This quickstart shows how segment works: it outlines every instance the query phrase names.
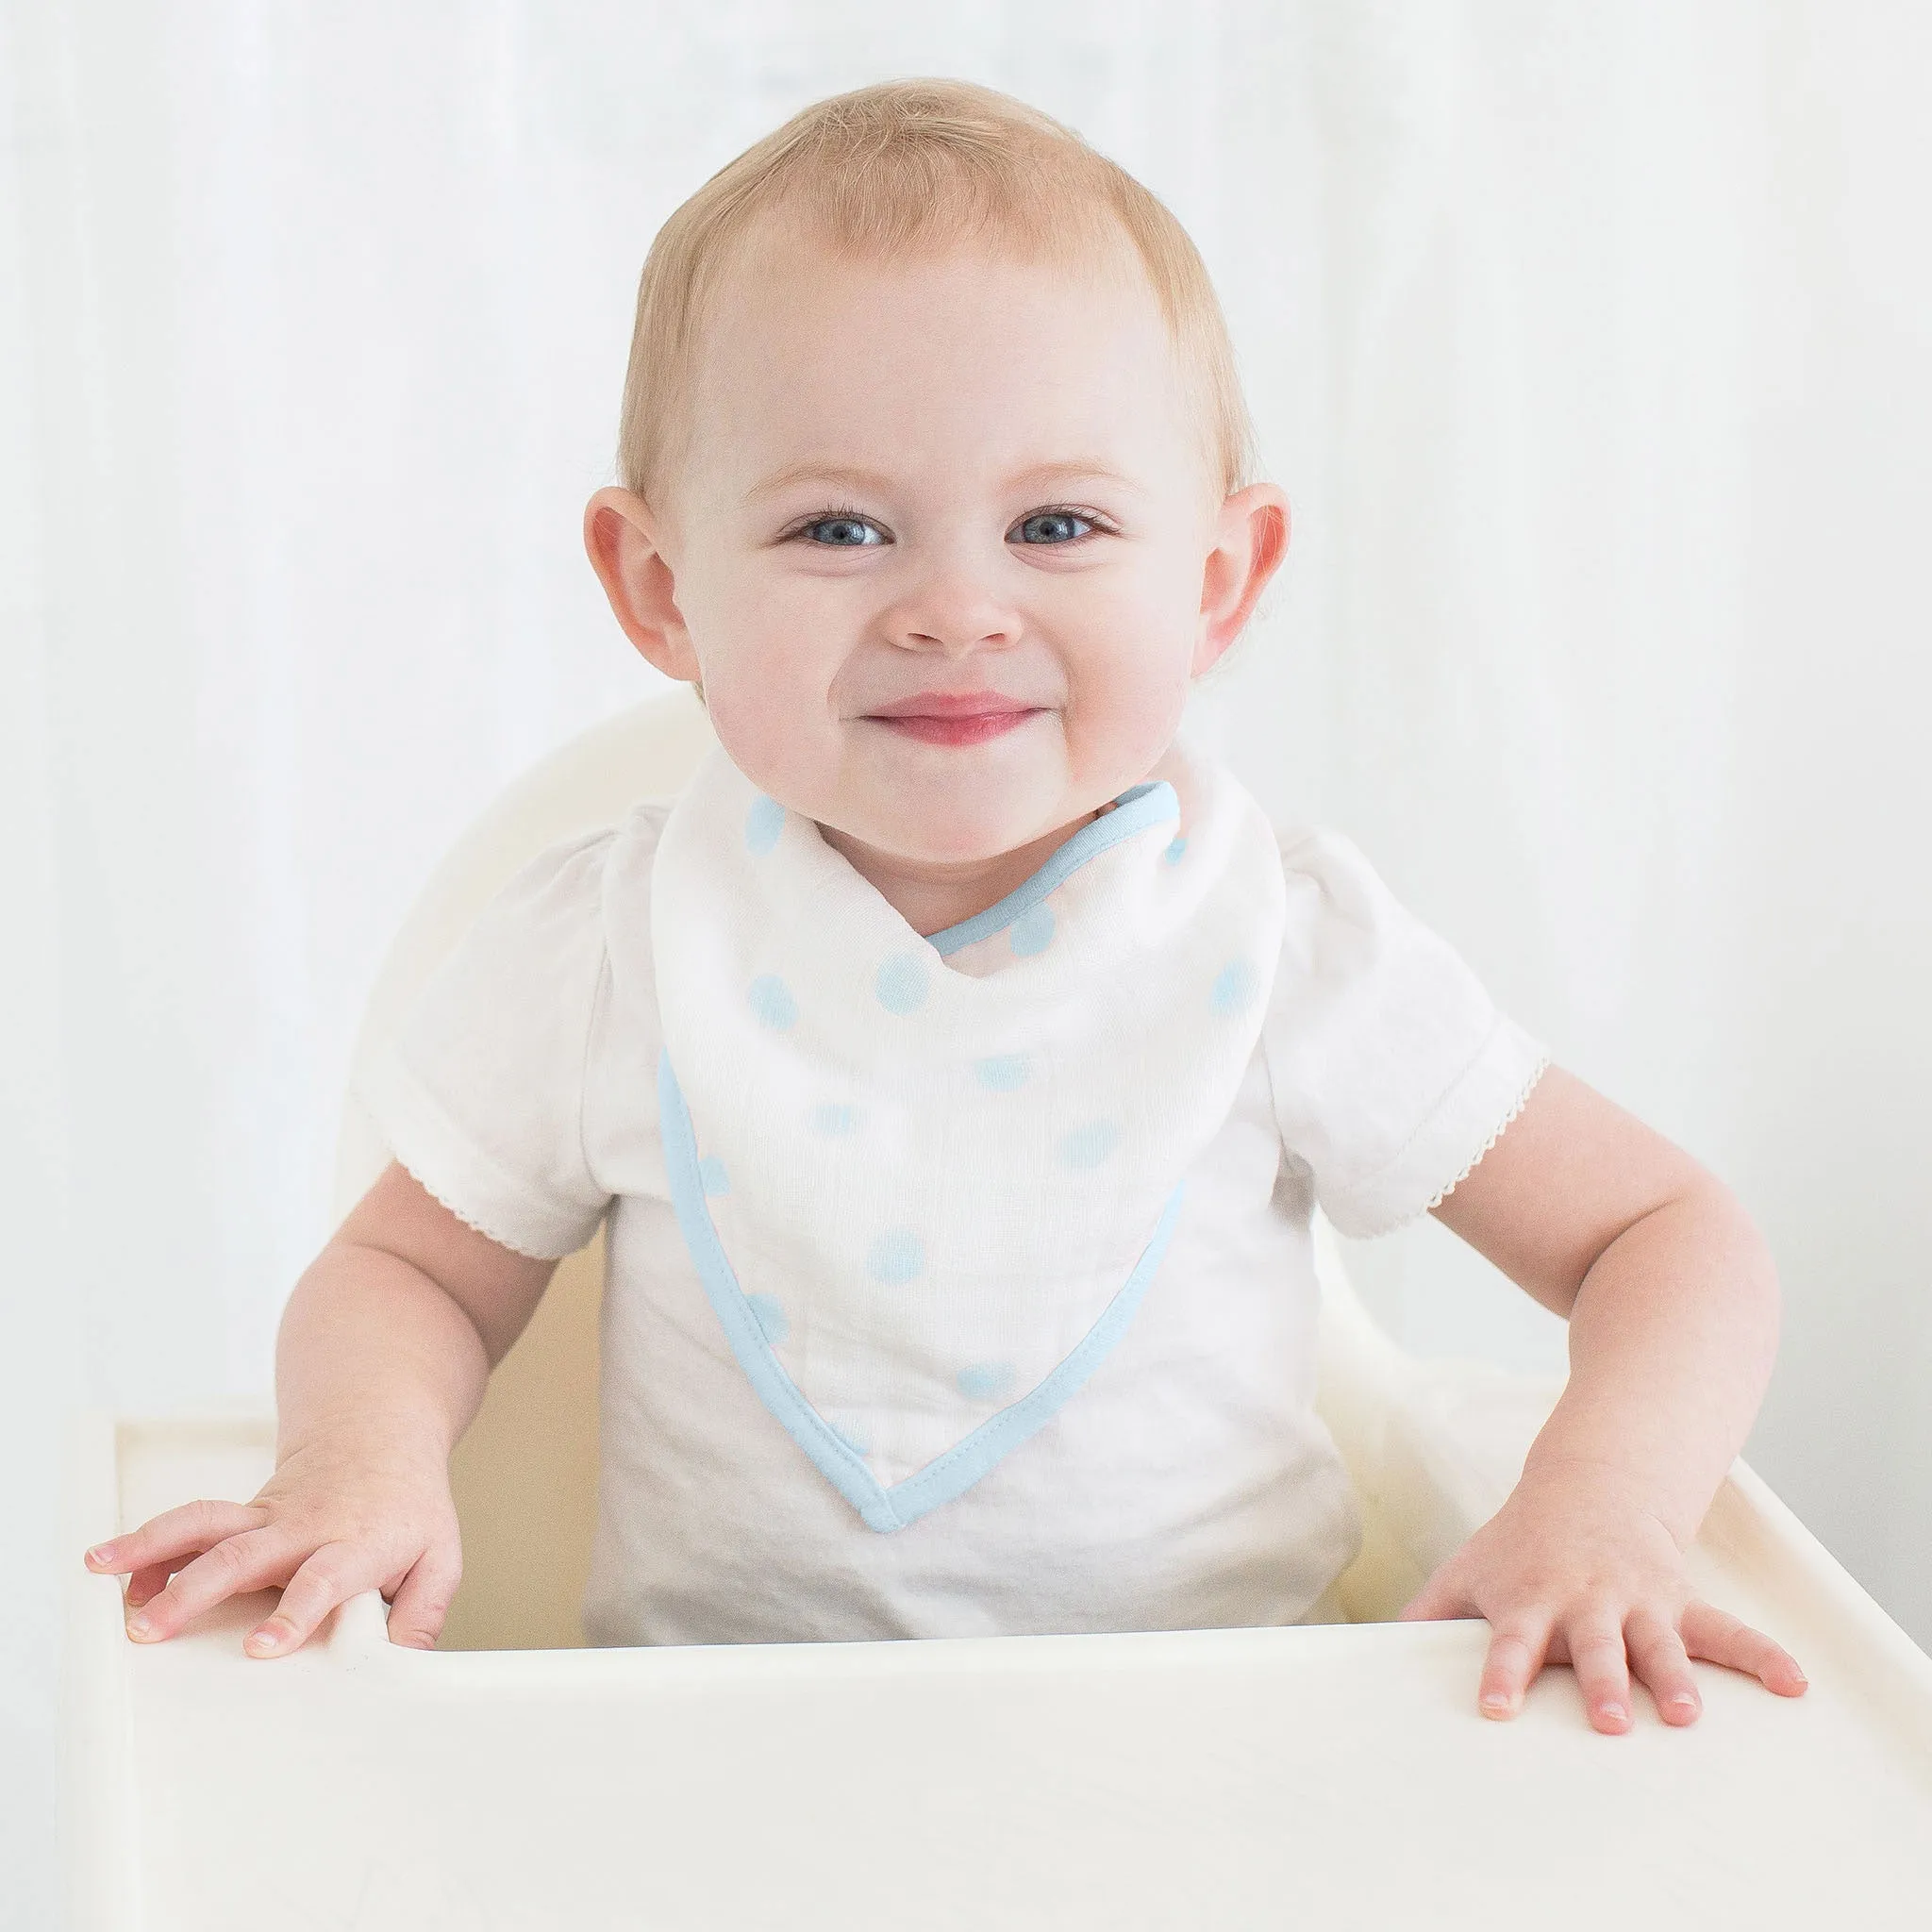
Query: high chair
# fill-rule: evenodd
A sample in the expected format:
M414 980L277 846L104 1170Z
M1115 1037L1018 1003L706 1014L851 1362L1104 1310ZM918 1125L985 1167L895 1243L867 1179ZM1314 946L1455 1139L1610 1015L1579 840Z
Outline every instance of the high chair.
M1316 1228L1323 1307L1320 1408L1355 1474L1367 1524L1363 1551L1331 1594L1332 1624L1136 1635L606 1651L584 1649L578 1616L593 1519L601 1241L565 1262L454 1458L466 1573L437 1653L389 1646L375 1595L351 1601L305 1652L272 1663L245 1660L239 1644L271 1598L227 1605L170 1643L139 1648L125 1640L117 1584L81 1572L79 1550L196 1495L248 1497L273 1467L270 1414L80 1418L69 1456L64 1810L73 1932L226 1932L263 1925L510 1932L510 1928L938 1928L1565 1927L1932 1924L1932 1664L1740 1461L1720 1492L1690 1557L1697 1590L1785 1642L1811 1677L1800 1701L1701 1665L1702 1720L1669 1730L1639 1695L1633 1731L1615 1739L1590 1729L1567 1669L1546 1671L1511 1724L1475 1713L1485 1625L1386 1622L1507 1494L1557 1390L1474 1363L1413 1360L1381 1333L1348 1289L1332 1232ZM713 741L700 707L680 689L588 732L515 785L447 858L397 937L371 999L357 1059L374 1052L436 965L503 881L548 842L678 789ZM346 1210L388 1157L353 1100L341 1131L336 1207Z

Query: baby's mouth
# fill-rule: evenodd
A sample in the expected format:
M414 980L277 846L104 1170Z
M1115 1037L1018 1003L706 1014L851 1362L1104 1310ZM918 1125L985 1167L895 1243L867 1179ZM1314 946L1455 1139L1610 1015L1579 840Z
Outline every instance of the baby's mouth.
M991 690L964 692L924 692L884 706L866 715L867 721L880 724L901 735L928 742L957 746L976 744L1003 735L1041 709Z

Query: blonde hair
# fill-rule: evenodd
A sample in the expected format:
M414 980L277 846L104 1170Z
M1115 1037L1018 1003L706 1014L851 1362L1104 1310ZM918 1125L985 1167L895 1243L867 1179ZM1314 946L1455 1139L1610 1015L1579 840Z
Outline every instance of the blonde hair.
M1250 478L1254 438L1226 326L1205 265L1180 223L1152 192L1061 124L1001 92L956 80L920 79L871 86L816 103L741 155L676 209L657 235L641 272L620 431L618 470L625 486L649 501L682 451L697 339L711 293L735 247L759 217L777 208L796 208L834 248L865 258L893 258L937 243L985 240L1031 258L1058 259L1124 231L1146 271L1183 371L1196 384L1221 483L1231 493Z

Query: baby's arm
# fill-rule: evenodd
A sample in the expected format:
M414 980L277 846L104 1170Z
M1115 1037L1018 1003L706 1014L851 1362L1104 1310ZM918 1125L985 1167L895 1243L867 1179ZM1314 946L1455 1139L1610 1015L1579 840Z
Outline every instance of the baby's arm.
M299 1281L281 1321L276 1357L278 1436L275 1472L251 1504L202 1500L170 1511L87 1554L96 1572L129 1575L130 1637L158 1641L229 1595L281 1586L279 1608L245 1641L250 1655L279 1656L297 1650L335 1606L372 1587L391 1598L391 1640L424 1648L435 1642L461 1572L458 1532L446 1473L450 1452L479 1407L489 1373L525 1326L557 1264L519 1256L459 1222L401 1167L391 1165Z
M1509 1717L1545 1661L1571 1661L1595 1727L1619 1732L1629 1724L1629 1671L1643 1679L1666 1723L1692 1723L1700 1709L1690 1657L1757 1674L1774 1691L1795 1696L1807 1687L1801 1669L1774 1641L1690 1594L1683 1557L1749 1429L1774 1365L1779 1296L1768 1248L1733 1196L1694 1160L1571 1075L1550 1068L1515 1123L1436 1210L1438 1217L1544 1306L1570 1319L1571 1378L1505 1507L1432 1576L1405 1617L1484 1616L1492 1633L1478 1700L1485 1715Z

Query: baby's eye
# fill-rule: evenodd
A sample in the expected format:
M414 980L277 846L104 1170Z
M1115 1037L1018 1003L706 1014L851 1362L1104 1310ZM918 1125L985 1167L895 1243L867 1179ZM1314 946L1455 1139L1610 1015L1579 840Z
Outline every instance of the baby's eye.
M1008 534L1008 541L1017 541L1024 543L1053 545L1073 542L1089 534L1097 526L1091 518L1069 509L1055 509L1033 512L1022 519Z
M886 541L883 534L876 526L855 515L841 513L822 517L802 526L796 533L814 542L833 547L868 547Z

